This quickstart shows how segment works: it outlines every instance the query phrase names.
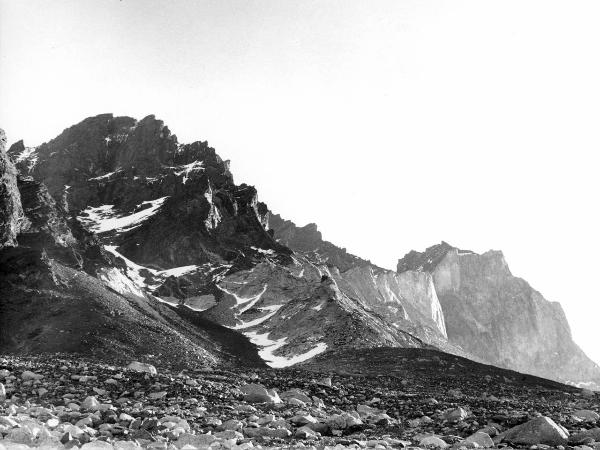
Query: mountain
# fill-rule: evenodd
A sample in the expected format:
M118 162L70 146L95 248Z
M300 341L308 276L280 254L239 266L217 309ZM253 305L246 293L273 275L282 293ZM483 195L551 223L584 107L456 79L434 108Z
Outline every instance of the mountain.
M87 119L63 131L58 137L37 147L27 147L19 140L1 158L3 197L8 198L1 217L0 283L9 287L0 293L0 350L21 353L68 351L119 359L136 357L178 366L223 364L283 367L354 350L380 347L436 349L477 360L557 378L551 372L552 344L541 346L553 323L561 323L554 307L539 307L540 323L528 334L540 342L539 352L530 359L517 342L524 334L504 324L505 333L482 340L483 352L468 340L479 339L477 331L460 330L460 319L468 320L482 308L472 297L454 306L438 272L451 247L428 251L427 255L411 253L397 271L383 269L324 240L314 223L301 228L275 214L259 201L255 187L235 183L229 167L205 141L182 145L163 122L150 115L141 120L104 114ZM585 369L572 381L591 381L597 375L584 356L571 362ZM490 299L508 317L522 313L521 299L511 303ZM490 343L500 335L505 341L499 353ZM492 264L486 270L500 278L502 267Z
M600 380L600 370L573 341L566 317L560 303L548 301L524 280L512 275L501 251L491 251L481 254L459 249L443 242L420 253L413 251L398 261L398 273L422 272L432 275L435 289L443 311L449 341L475 356L494 365L563 381Z

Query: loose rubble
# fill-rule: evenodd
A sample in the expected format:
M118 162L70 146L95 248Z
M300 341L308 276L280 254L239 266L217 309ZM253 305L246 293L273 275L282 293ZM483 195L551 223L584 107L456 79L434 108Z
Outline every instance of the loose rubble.
M541 385L522 384L503 375L467 373L459 379L437 371L410 374L402 378L389 374L346 375L338 373L319 373L297 369L276 370L198 369L178 372L137 362L126 367L84 360L76 360L59 355L54 357L0 357L0 450L24 450L35 447L42 449L124 450L145 449L160 450L287 448L324 449L360 448L385 450L395 448L422 449L526 448L532 450L600 450L599 398L571 387L557 388Z

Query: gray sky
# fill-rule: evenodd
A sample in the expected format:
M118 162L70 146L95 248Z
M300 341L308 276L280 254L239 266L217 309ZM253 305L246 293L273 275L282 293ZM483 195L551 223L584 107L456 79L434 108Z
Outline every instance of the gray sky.
M300 225L316 221L326 238L389 269L410 249L420 250L442 240L475 251L502 249L513 273L526 279L547 298L563 303L577 342L600 363L598 320L600 299L595 287L600 251L598 152L600 141L600 2L591 1L301 1L163 1L138 0L0 1L0 122L11 143L23 137L26 145L39 145L83 118L105 112L138 117L153 114L164 120L183 142L206 139L224 158L231 159L235 181L253 184L272 209Z

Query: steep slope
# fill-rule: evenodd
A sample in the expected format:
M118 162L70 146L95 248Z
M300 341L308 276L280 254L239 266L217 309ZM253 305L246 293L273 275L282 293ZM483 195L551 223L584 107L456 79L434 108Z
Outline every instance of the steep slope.
M17 172L6 152L6 136L3 130L0 130L0 198L2 201L0 204L0 250L4 247L16 245L16 237L21 227L21 223L23 219L23 214L19 191L17 185Z
M459 250L443 242L421 253L412 251L398 262L398 272L417 271L432 274L436 292L443 310L449 341L492 364L532 374L565 381L589 381L600 382L600 368L589 359L573 341L567 320L559 303L548 301L525 281L512 275L502 253L498 251L489 251L481 255L470 251Z

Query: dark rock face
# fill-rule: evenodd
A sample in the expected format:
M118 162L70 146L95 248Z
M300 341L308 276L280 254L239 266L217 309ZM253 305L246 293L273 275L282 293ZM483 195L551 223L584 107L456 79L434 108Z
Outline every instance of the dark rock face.
M23 213L19 191L17 185L17 171L8 156L5 149L6 143L6 137L4 131L0 129L0 198L2 201L0 204L0 249L7 246L12 246L16 245L16 237L20 230L23 219Z
M264 213L259 212L256 190L250 186L234 184L227 161L223 161L205 141L186 145L178 144L177 139L161 121L149 116L136 123L135 119L105 114L90 118L64 131L59 137L35 149L36 160L33 164L21 155L26 151L22 144L13 146L9 152L18 162L23 173L28 173L37 181L44 183L57 203L71 214L86 217L85 209L107 205L112 207L111 214L104 218L108 221L138 213L155 201L161 201L161 208L145 223L128 229L92 230L118 244L121 252L132 260L162 268L174 267L191 264L220 263L229 262L244 266L252 247L277 250L284 261L289 250L276 242L263 226Z
M472 252L457 249L443 243L429 248L423 253L412 252L398 262L398 271L414 270L432 273L436 292L443 310L449 341L461 347L470 353L492 364L551 378L559 378L564 381L600 381L600 368L591 361L573 341L567 320L559 303L547 301L525 281L512 275L501 252L490 251L480 255Z

